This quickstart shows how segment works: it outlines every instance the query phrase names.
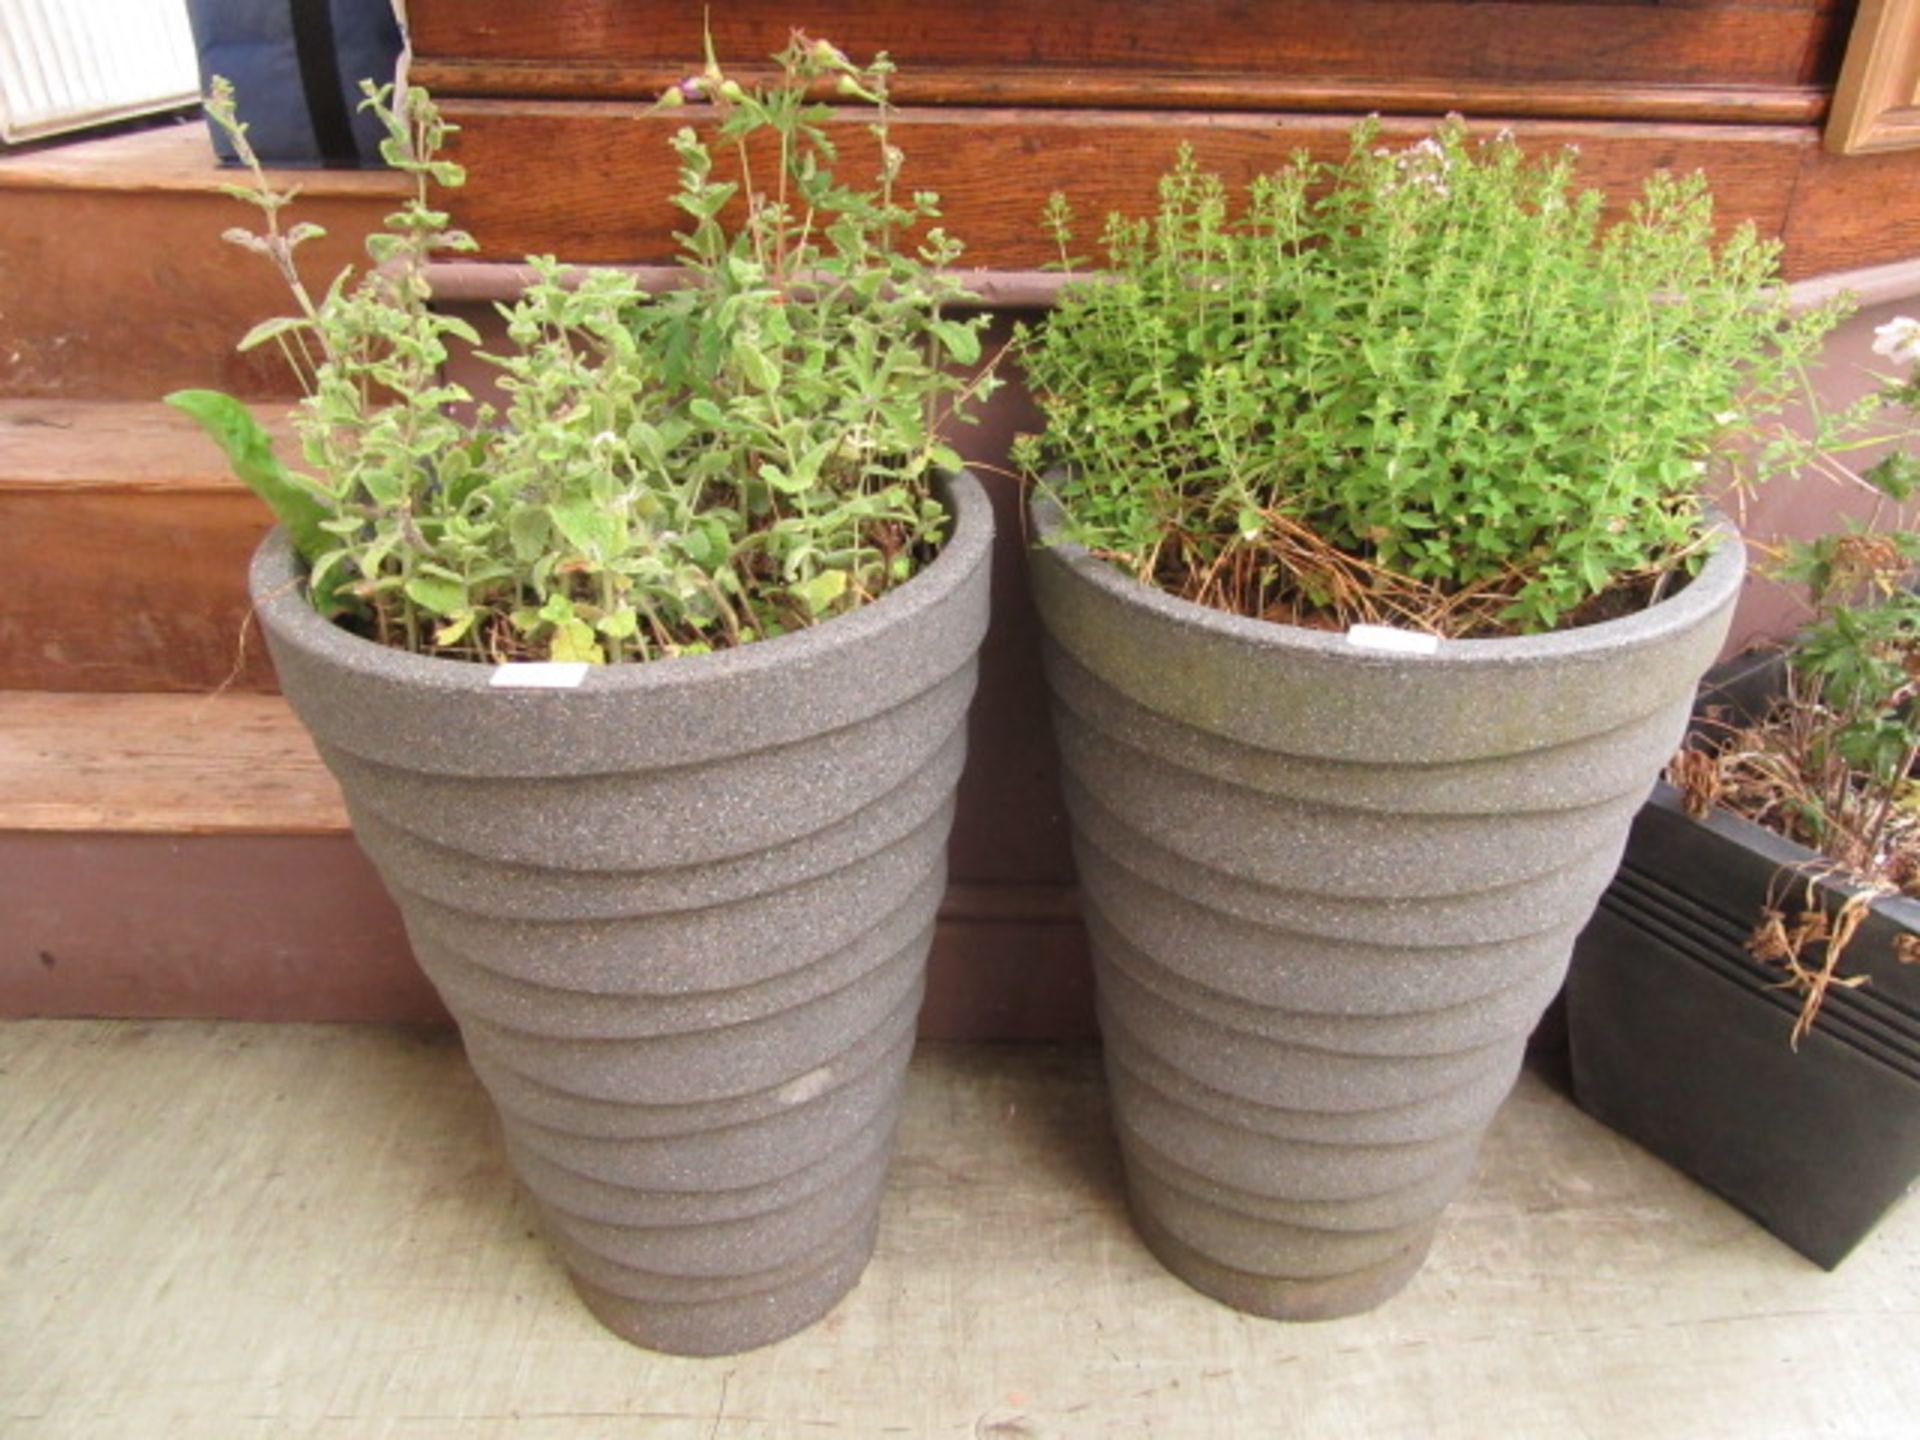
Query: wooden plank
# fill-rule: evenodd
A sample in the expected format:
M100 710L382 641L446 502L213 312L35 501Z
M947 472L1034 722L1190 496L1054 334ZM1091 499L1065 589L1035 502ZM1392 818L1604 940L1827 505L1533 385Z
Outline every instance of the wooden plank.
M1541 83L1482 79L1321 78L1270 72L1024 68L952 65L919 67L900 76L892 97L900 105L1364 113L1497 115L1511 117L1773 124L1817 123L1826 113L1829 92L1821 86L1791 84L1757 85L1607 81ZM441 97L650 101L683 78L684 67L634 66L581 61L562 66L513 61L422 60L413 65L413 78ZM731 67L744 84L765 84L777 74L770 65Z
M231 475L219 451L195 423L171 407L160 403L83 401L52 399L0 399L0 496L10 492L47 493L82 489L91 491L244 493L244 487ZM293 443L288 407L268 404L254 407L256 416L273 436L283 456L291 455Z
M0 159L0 396L149 401L172 387L206 386L249 397L291 396L297 389L271 346L240 356L233 347L254 323L292 308L285 286L270 264L221 241L225 229L252 222L255 213L218 190L235 176L218 169L198 128L179 128L83 142ZM300 252L309 281L322 289L343 266L364 262L363 242L399 194L392 174L308 172L292 178L304 191L293 215L329 232Z
M998 269L1029 269L1055 258L1036 221L1049 192L1067 190L1084 218L1151 206L1156 181L1183 142L1192 145L1202 163L1237 182L1281 165L1298 148L1325 158L1344 152L1353 117L1262 116L1180 112L900 110L894 139L907 155L906 183L940 192L946 227L968 244L966 263ZM469 167L469 184L452 202L489 257L558 252L573 260L650 262L671 258L680 214L669 202L675 166L666 142L681 120L614 103L448 101L447 114L463 127L456 150ZM1528 146L1580 145L1582 182L1626 198L1651 168L1705 169L1712 178L1725 224L1751 219L1767 234L1784 229L1788 197L1803 154L1818 143L1806 127L1653 126L1519 121L1512 126ZM841 134L843 173L861 174L872 162L862 116ZM1428 129L1424 122L1395 120L1385 126L1389 142L1407 141ZM1097 236L1097 219L1082 228Z
M24 692L0 696L0 831L87 834L343 836L350 830L343 799L305 731L282 697L232 694L204 696ZM1066 883L958 883L950 885L941 916L958 925L1079 926L1077 889Z
M159 834L14 831L0 830L0 1017L90 1016L314 1022L444 1021L447 1013L411 955L399 914L367 861L348 835ZM930 1039L1052 1040L1090 1038L1095 1032L1085 934L1077 923L955 917L948 910L975 908L958 886L936 927L920 1029Z
M10 579L0 593L0 690L137 690L207 692L228 684L253 692L276 688L258 633L243 630L249 609L244 576L253 549L272 521L253 495L238 488L222 493L108 492L0 493L0 568Z
M398 912L356 844L346 835L74 833L0 831L0 1016L101 1016L326 1022L445 1022L446 1011L411 954Z
M253 549L272 522L266 507L229 475L219 451L184 417L158 403L0 400L0 571L11 579L0 591L0 690L211 691L226 684L254 692L276 688L259 635L247 632L246 568ZM259 411L287 450L284 410Z
M958 65L1272 74L1325 79L1467 78L1531 82L1607 81L1676 84L1821 85L1831 81L1847 7L1836 0L1703 0L1699 3L1462 3L1458 0L1297 0L1285 5L1165 3L1161 0L1062 0L1040 7L1023 0L982 0L964 7L938 7L891 0L848 0L801 13L775 0L741 0L706 11L698 7L613 0L497 0L481 8L455 0L412 0L409 9L417 62L428 67L454 60L522 62L530 86L555 83L532 72L573 66L699 69L704 25L724 62L751 63L781 47L796 20L860 58L886 49L909 77L918 69Z
M202 696L19 692L0 696L0 830L30 832L195 835L341 835L348 827L337 786L284 700L276 696L233 694Z
M205 128L197 123L185 123L30 149L0 156L0 193L45 190L108 191L131 194L168 193L220 196L220 187L243 180L243 172L220 165ZM297 188L306 197L357 200L387 207L406 195L405 178L381 169L350 170L305 168L269 170L269 174L281 188Z
M338 789L283 699L266 696L25 694L0 695L0 943L0 1016L83 1015L332 1021L437 1018L443 1013L410 956L397 914L351 837ZM1075 888L1069 883L962 882L949 886L936 931L921 1031L945 1039L1060 1039L1092 1035L1091 978Z
M1812 276L1843 269L1884 264L1920 255L1920 150L1840 156L1811 147L1802 157L1789 208L1785 264L1790 276Z

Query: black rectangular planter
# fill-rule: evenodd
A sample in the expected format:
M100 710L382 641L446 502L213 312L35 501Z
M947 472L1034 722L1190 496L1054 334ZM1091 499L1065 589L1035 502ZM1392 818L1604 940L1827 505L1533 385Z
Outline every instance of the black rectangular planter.
M1863 987L1829 989L1818 1019L1796 1052L1788 1043L1800 999L1746 953L1745 946L1780 866L1812 858L1811 852L1745 820L1718 812L1699 822L1687 817L1675 791L1662 784L1636 821L1621 871L1576 947L1567 989L1574 1096L1582 1108L1727 1199L1803 1255L1833 1269L1920 1177L1920 967L1894 959L1894 937L1920 931L1920 903L1900 897L1877 904L1845 952L1840 973L1869 975Z

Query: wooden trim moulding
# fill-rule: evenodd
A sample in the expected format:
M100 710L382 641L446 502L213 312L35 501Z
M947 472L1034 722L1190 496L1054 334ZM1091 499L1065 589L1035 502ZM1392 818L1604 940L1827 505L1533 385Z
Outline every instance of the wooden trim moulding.
M1855 155L1920 147L1920 0L1862 0L1849 40L1825 136L1826 149L1836 154Z
M1851 293L1862 308L1920 297L1920 257L1876 266L1832 272L1795 281L1788 287L1797 308L1810 308L1840 293ZM462 261L429 264L427 274L436 301L452 306L511 302L535 276L530 266L506 262ZM962 270L956 276L979 299L981 307L1005 311L1029 311L1046 309L1070 277L1059 272ZM634 275L642 289L655 294L686 286L686 271L669 265L602 266Z
M1815 124L1824 118L1829 97L1823 87L1808 85L1700 85L1623 82L1553 83L1462 80L1323 79L1250 73L1208 74L1185 71L1105 69L1038 70L964 66L924 66L902 73L892 91L895 104L920 106L1218 110L1293 113L1341 112L1440 115L1456 111L1475 117L1760 124ZM422 58L413 62L412 79L444 98L650 101L685 78L678 71L604 64ZM770 83L777 74L771 67L747 66L735 69L743 83Z

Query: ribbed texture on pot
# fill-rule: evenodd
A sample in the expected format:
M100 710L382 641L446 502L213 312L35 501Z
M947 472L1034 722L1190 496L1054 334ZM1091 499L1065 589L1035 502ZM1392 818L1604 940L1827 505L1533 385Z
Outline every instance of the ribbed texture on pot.
M1443 642L1432 656L1364 651L1339 635L1231 617L1150 590L1057 538L1058 512L1040 504L1032 568L1097 980L1107 1066L1134 1217L1147 1243L1182 1279L1238 1308L1281 1318L1325 1318L1373 1307L1408 1282L1423 1259L1444 1206L1469 1176L1480 1138L1516 1076L1527 1036L1562 979L1572 943L1617 864L1631 820L1685 727L1697 680L1721 646L1742 576L1743 552L1730 532L1696 579L1661 604L1627 619L1539 638Z
M991 511L977 483L963 474L949 486L955 530L936 561L906 585L853 614L800 633L710 656L592 670L574 691L493 687L494 668L419 657L372 645L320 620L298 592L294 559L276 532L256 555L251 585L284 690L343 787L358 839L402 909L414 950L457 1018L473 1065L498 1107L511 1156L582 1296L604 1323L638 1344L679 1353L731 1353L782 1338L826 1312L857 1280L870 1254L937 907L979 643L987 622Z

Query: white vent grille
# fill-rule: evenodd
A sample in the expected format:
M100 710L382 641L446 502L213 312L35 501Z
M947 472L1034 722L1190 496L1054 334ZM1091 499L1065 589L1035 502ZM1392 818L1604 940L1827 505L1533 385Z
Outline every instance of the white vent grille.
M0 0L0 140L15 142L185 104L197 98L198 81L193 41L183 0Z

